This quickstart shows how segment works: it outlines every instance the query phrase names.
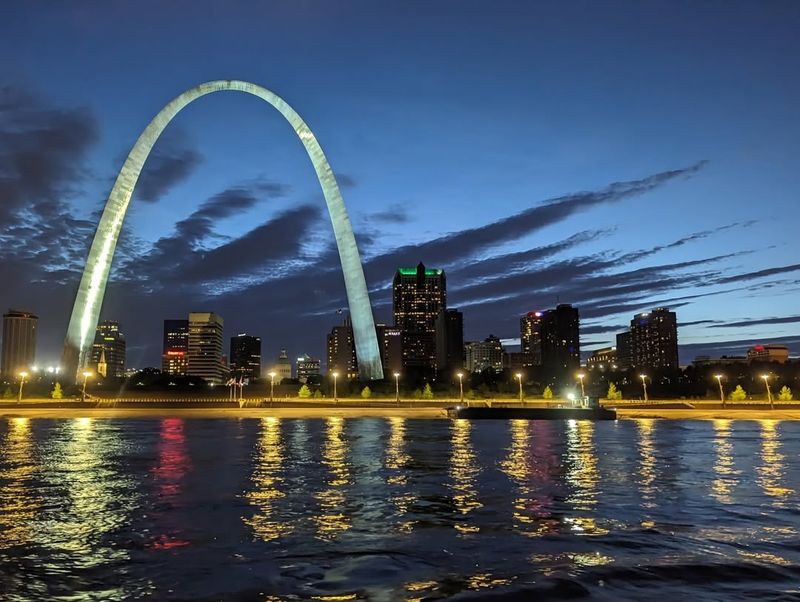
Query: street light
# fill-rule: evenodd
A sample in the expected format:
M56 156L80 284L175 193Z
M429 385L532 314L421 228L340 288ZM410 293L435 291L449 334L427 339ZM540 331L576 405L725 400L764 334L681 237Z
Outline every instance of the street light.
M394 375L396 383L396 401L399 405L400 398L399 397L399 379L400 373L398 372L394 372Z
M337 384L338 372L334 371L332 374L334 384L333 395L334 400L335 404L338 400L337 395Z
M83 378L82 393L81 401L85 403L86 397L86 390L87 382L88 378L92 376L91 372L86 371L82 373Z
M647 375L643 374L640 374L640 377L642 380L644 395L644 401L647 402L648 400L648 395L646 383Z
M20 382L18 398L18 403L21 403L22 399L23 389L25 379L28 375L27 371L23 371L19 373L20 378Z
M274 381L276 374L273 370L269 374L271 380L270 385L270 404L272 404L274 399Z
M582 405L585 399L585 391L584 382L585 374L583 373L578 373L577 376L580 382L581 392L581 401Z
M519 383L519 400L521 404L523 401L523 396L522 377L522 373L516 373L516 377Z
M770 404L770 409L774 409L774 405L772 396L771 391L769 385L769 374L765 374L760 377L764 380L767 392L769 404Z
M724 375L720 374L716 374L714 377L718 383L720 395L722 406L724 408L726 407L726 403L722 383L722 379Z
M458 371L457 376L459 380L460 394L460 402L464 402L463 389L463 373Z

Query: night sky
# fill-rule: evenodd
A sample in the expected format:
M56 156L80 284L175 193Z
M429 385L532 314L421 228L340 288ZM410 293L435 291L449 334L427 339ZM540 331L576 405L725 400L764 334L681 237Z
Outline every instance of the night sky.
M150 119L173 97L204 80L237 78L263 85L285 98L310 125L336 171L360 246L377 320L391 322L391 282L395 267L424 263L447 271L449 306L464 310L466 339L519 337L519 315L567 301L580 307L584 351L610 344L636 312L665 304L678 312L682 362L701 354L741 354L751 342L783 342L800 352L800 266L796 251L800 181L800 6L799 2L253 2L4 2L0 19L0 307L29 309L40 315L39 362L57 362L80 273L102 205L127 153ZM225 338L243 331L263 337L265 363L281 349L324 357L325 336L347 305L329 220L310 162L290 127L272 107L244 94L220 93L193 103L173 121L146 164L125 224L101 318L120 320L131 366L159 365L162 319L185 317L189 311L216 311L225 318Z

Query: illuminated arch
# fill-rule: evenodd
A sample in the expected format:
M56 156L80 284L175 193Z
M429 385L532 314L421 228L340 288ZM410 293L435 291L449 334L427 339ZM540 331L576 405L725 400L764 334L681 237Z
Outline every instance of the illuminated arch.
M233 80L220 80L201 84L185 92L166 105L155 117L139 137L121 169L110 194L96 231L73 307L64 348L63 362L68 374L76 374L85 367L99 317L114 253L124 218L135 186L143 166L153 146L169 122L186 106L197 99L211 93L230 90L248 93L265 101L278 110L294 129L311 160L323 192L331 220L339 253L354 333L360 376L366 379L382 379L383 374L376 332L362 265L346 208L332 170L316 138L301 117L281 98L265 88L248 82Z

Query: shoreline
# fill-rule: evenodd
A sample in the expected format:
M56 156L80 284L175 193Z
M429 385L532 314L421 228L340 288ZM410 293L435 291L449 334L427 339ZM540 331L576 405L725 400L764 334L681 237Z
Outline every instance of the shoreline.
M41 407L24 407L24 403L20 406L0 407L0 418L29 418L52 419L87 418L110 419L148 419L171 418L201 419L220 418L245 418L249 419L271 417L290 419L362 418L448 419L447 409L442 407L337 407L320 405L305 407L142 407ZM731 409L617 408L617 419L714 420L800 420L800 409Z

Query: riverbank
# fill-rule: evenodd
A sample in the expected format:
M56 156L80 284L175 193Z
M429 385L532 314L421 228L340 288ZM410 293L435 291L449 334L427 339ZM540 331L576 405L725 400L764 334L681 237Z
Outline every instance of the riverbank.
M133 419L181 418L190 419L229 418L261 418L265 417L319 419L332 417L349 418L378 418L397 417L409 419L447 419L447 410L443 407L349 407L326 405L310 405L302 407L84 407L63 407L53 404L48 407L26 407L22 405L0 407L0 417L9 418L16 417L58 419L70 418ZM741 408L709 409L639 408L617 408L618 419L738 420L800 420L800 409Z

